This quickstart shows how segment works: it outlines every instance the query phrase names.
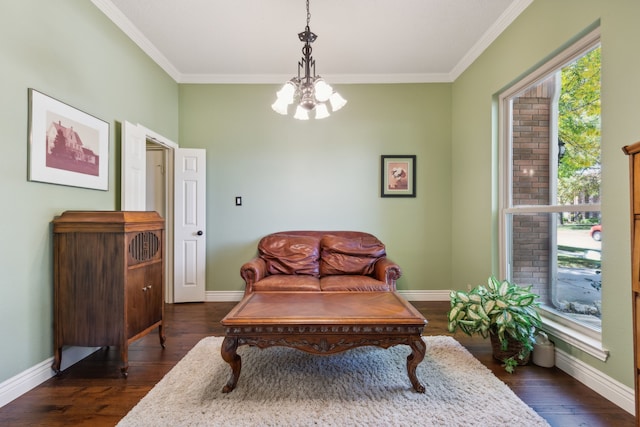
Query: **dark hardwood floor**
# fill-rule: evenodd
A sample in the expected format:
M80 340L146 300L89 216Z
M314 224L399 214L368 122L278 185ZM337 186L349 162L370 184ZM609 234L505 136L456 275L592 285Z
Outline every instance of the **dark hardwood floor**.
M167 305L165 311L167 343L166 349L161 349L156 331L133 343L129 349L130 368L128 378L123 378L120 373L119 350L115 348L100 350L15 400L0 409L0 426L113 426L203 337L223 334L219 321L236 303L203 303ZM515 374L507 374L499 364L492 359L490 342L458 333L454 336L477 358L489 368L525 402L534 409L553 426L571 427L576 426L611 426L622 427L635 425L635 418L631 415L556 368L541 368L532 364L518 368ZM430 322L425 329L425 335L450 335L446 330L446 313L449 302L413 302L414 306L420 310Z

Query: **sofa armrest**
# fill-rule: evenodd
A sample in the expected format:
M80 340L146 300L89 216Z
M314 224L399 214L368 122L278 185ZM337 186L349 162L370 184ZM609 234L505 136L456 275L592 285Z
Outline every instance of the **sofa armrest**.
M243 264L240 270L240 276L244 279L245 283L245 294L249 293L253 291L253 284L265 277L267 273L266 263L261 257L256 257L244 264Z
M389 259L385 257L379 259L376 263L374 267L374 275L376 279L385 282L389 285L391 291L396 291L396 280L400 278L402 273L400 267L395 263Z

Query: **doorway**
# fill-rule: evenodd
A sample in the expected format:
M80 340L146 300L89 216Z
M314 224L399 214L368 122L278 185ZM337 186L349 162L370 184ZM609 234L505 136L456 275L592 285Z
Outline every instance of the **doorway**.
M137 211L156 210L165 220L165 299L166 303L204 301L206 292L206 191L206 150L179 148L177 144L142 126L125 121L123 125L122 148L121 210Z
M174 279L173 262L169 261L173 259L173 223L172 216L173 196L170 192L169 176L173 176L173 165L169 165L168 159L171 149L147 137L146 142L145 206L145 210L158 212L165 220L165 301L169 303L174 302Z

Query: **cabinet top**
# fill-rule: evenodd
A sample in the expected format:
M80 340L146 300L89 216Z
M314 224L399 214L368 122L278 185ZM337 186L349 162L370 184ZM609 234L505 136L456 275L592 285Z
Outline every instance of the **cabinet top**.
M80 228L89 231L95 231L100 228L104 231L136 231L142 229L164 229L164 220L156 211L66 211L53 219L54 232L76 231Z
M640 152L640 141L629 145L625 146L622 148L625 153L625 154L630 155Z

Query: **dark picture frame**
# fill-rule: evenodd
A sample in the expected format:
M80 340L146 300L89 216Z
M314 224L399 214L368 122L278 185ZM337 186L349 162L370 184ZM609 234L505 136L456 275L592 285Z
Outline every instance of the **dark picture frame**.
M29 92L28 167L28 180L33 181L108 191L109 153L109 124L104 121L35 90L30 88Z
M381 197L416 197L416 155L381 155Z

